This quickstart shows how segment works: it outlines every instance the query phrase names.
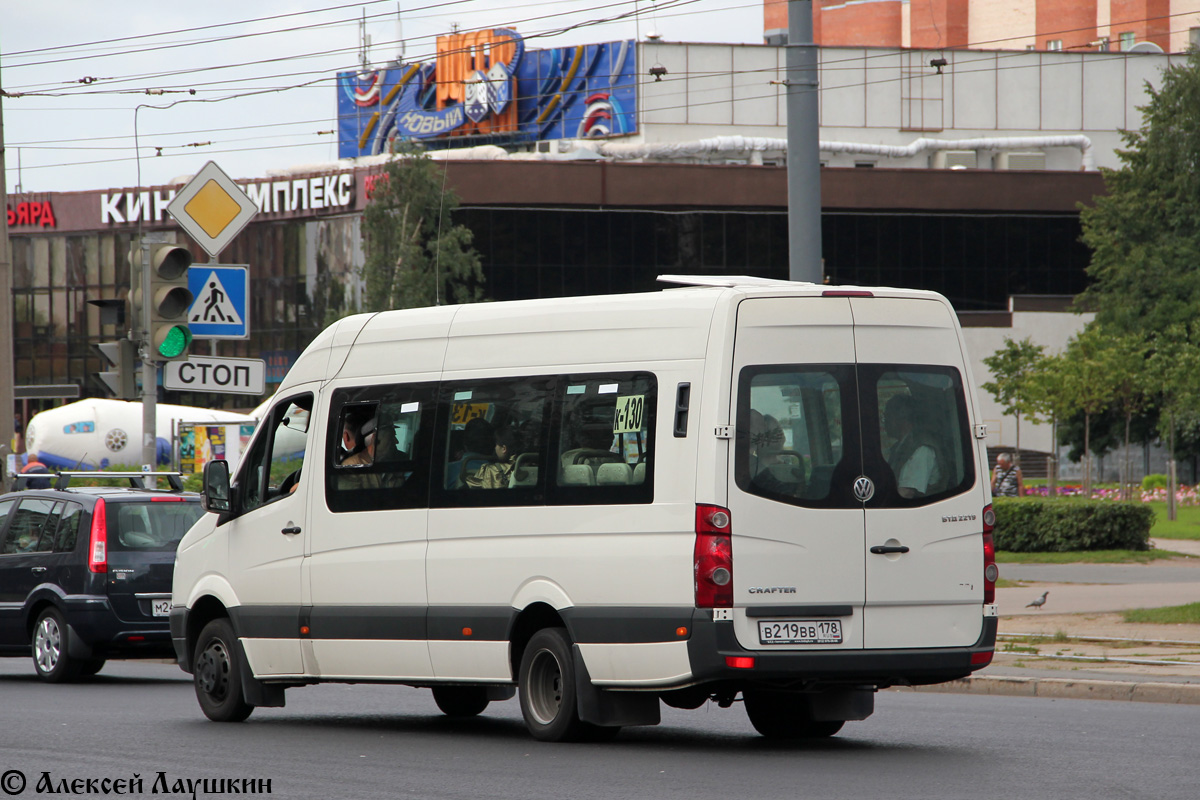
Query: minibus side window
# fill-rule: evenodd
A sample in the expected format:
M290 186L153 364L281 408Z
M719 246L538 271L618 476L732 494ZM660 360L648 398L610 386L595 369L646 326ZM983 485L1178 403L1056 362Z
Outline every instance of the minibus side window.
M559 387L558 400L561 411L553 463L553 502L565 504L596 504L647 503L653 500L653 451L658 385L654 376L646 373L567 376Z
M414 508L426 506L430 447L435 411L436 388L431 384L355 387L338 389L332 394L325 460L325 489L327 506L334 512Z
M519 505L540 504L544 497L543 461L546 448L549 400L555 380L552 376L449 383L443 386L441 398L441 439L439 443L440 498L444 505L455 506Z
M280 499L291 494L297 484L304 461L313 397L306 394L281 403L272 410L267 428L257 437L239 472L242 497L242 511L249 511L259 507L265 503Z

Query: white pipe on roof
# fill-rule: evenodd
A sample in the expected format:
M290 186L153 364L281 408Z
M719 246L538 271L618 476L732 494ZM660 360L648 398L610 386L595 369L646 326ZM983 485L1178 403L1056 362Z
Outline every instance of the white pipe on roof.
M1082 170L1096 171L1092 142L1086 135L1061 135L1055 136L1007 137L990 137L952 140L922 137L906 145L889 145L853 142L820 141L819 148L824 153L857 153L883 156L893 158L909 158L926 151L947 150L1013 150L1052 147L1070 147L1080 150L1082 158ZM617 159L695 157L709 155L757 152L787 152L787 140L779 138L732 136L719 136L689 142L671 143L637 144L616 142L598 142L595 149L601 155Z

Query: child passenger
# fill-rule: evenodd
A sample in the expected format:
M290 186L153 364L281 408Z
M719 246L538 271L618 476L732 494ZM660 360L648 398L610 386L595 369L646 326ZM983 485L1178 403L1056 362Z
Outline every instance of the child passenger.
M494 449L496 460L482 465L474 476L469 476L464 483L470 488L495 489L509 487L509 479L514 468L517 455L521 452L520 442L516 431L510 427L505 427L496 432Z

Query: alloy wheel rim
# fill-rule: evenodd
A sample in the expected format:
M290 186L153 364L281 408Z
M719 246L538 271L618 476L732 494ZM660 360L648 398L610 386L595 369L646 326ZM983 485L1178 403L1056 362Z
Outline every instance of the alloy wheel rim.
M40 672L49 673L53 671L57 665L61 652L61 632L55 620L48 616L39 623L35 638L35 659Z

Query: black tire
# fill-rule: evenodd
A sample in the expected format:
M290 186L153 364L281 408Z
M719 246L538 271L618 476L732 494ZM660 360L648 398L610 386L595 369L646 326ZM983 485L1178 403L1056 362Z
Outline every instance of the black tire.
M243 698L240 668L240 649L229 619L219 618L211 621L203 629L198 639L194 653L194 685L198 701L205 716L214 721L223 722L239 722L245 720L254 709Z
M60 683L76 681L80 677L84 662L69 656L69 631L61 612L55 607L51 606L40 612L34 627L32 641L32 651L34 667L39 678L50 683Z
M93 676L100 672L106 664L106 660L102 658L94 658L83 663L80 674L85 677Z
M448 716L457 717L467 717L476 716L483 712L489 704L486 688L481 687L445 686L432 688L434 700L440 710Z
M592 738L595 726L583 722L578 716L575 686L575 673L570 638L564 628L546 628L535 633L528 643L523 653L519 670L519 700L526 727L533 736L541 741L564 742Z
M811 719L811 707L805 695L797 693L774 692L766 690L745 690L743 694L745 708L752 725L764 737L775 739L803 739L826 738L834 735L844 726L844 721L819 721Z

